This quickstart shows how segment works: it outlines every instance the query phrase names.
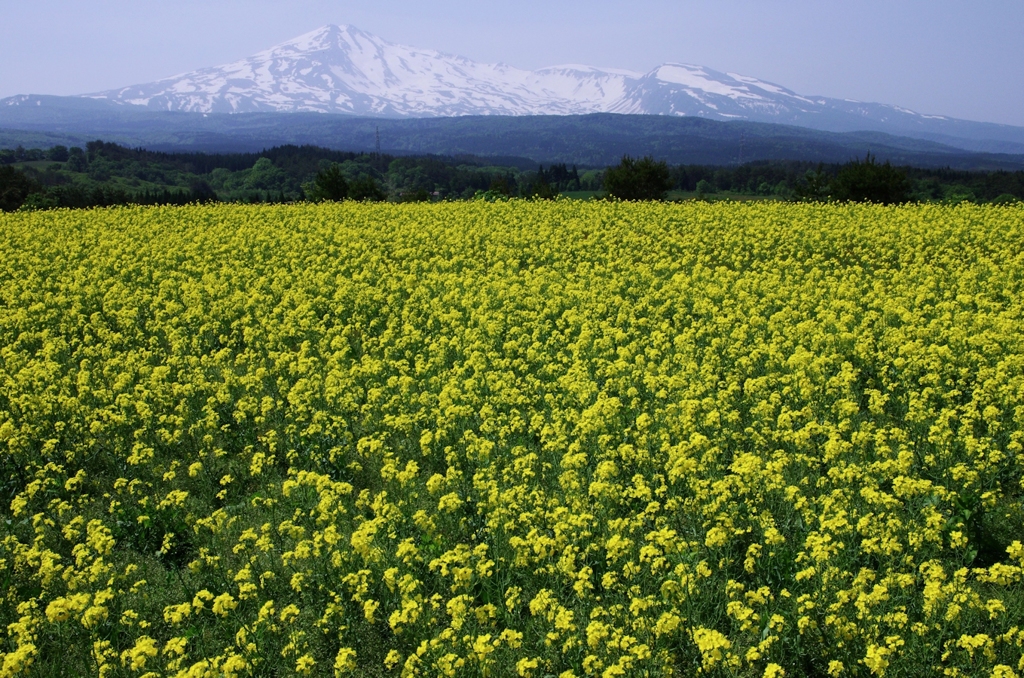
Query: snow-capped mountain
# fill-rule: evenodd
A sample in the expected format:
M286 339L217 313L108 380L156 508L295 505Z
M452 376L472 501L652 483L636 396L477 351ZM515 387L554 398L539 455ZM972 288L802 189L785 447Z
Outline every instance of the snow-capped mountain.
M86 96L159 109L211 113L265 112L272 111L337 113L392 116L419 116L573 114L610 110L624 99L628 82L641 78L641 74L579 67L563 67L530 72L501 64L483 64L439 52L396 45L351 26L329 25L234 63L180 75L156 82Z
M784 124L829 132L878 132L933 141L976 152L1024 153L1024 128L918 114L897 106L801 95L781 86L752 77L686 64L666 63L646 73L570 64L529 71L503 64L484 64L441 52L398 45L351 26L329 25L237 62L187 73L151 83L74 97L21 95L0 100L0 128L64 130L82 126L82 115L99 115L103 120L161 112L190 112L194 114L306 112L394 118L428 118L470 116L523 116L610 113L693 117L714 120Z
M601 112L698 116L715 119L781 122L831 129L871 129L890 122L912 127L928 118L897 107L803 96L780 86L751 77L683 64L664 64L645 74L624 70L568 65L529 71L502 64L484 64L444 53L394 44L354 27L329 25L236 62L172 77L155 82L85 96L162 110L214 113L267 112L316 112L397 117L418 116L583 114Z

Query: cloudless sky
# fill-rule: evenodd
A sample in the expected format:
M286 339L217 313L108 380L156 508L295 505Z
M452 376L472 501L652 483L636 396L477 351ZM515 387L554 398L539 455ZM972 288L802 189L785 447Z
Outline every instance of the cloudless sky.
M1024 0L857 0L849 2L822 0L590 0L583 2L540 0L301 0L273 2L266 0L0 0L0 97L26 93L70 95L147 82L192 70L236 60L326 24L351 24L393 42L451 53L484 62L502 62L528 70L568 62L647 71L664 62L684 62L761 78L804 94L895 104L921 112L1024 126Z

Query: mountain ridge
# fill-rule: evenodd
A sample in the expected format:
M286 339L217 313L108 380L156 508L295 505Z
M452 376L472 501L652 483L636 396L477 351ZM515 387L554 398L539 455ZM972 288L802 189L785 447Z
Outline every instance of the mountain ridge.
M104 137L152 139L151 131L140 133L145 124L161 129L174 126L186 131L204 127L201 116L292 114L308 113L389 119L615 114L786 125L831 133L879 133L925 140L979 154L1024 154L1024 127L959 120L944 116L924 115L896 106L804 95L764 80L689 64L665 63L645 73L621 69L568 64L527 71L503 63L484 64L447 53L395 44L352 26L328 25L231 63L185 73L149 83L71 97L20 95L0 100L0 128L53 133L102 129ZM144 117L142 113L163 113L170 118ZM105 115L122 127L102 122ZM259 118L263 127L280 128ZM221 125L236 132L236 124Z
M876 132L833 133L785 125L735 121L727 122L691 117L609 114L570 116L474 116L422 118L381 118L313 113L250 113L234 115L164 112L106 102L56 97L29 98L22 107L0 108L0 147L31 146L39 143L77 145L97 139L153 150L211 152L253 152L279 145L312 145L341 150L373 152L378 132L382 151L398 155L436 154L441 155L512 156L538 163L574 163L581 167L601 167L617 163L623 155L650 155L673 164L737 165L760 160L791 160L842 164L871 152L881 162L935 168L1014 171L1024 169L1024 155L973 153L943 143Z
M951 117L921 114L898 106L799 94L774 82L690 64L664 63L644 73L623 69L570 64L527 71L502 63L486 64L436 50L403 46L349 25L328 25L225 65L202 69L151 82L82 96L159 110L211 113L271 112L314 112L383 117L450 117L468 115L573 115L607 113L683 116L787 124L834 132L877 131L906 136L972 140L983 145L968 150L1019 152L1024 145L1024 127L962 121Z

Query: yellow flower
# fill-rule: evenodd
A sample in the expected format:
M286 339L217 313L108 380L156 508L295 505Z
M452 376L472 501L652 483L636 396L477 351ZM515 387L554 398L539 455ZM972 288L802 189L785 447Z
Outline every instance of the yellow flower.
M189 603L183 603L181 604L168 606L164 608L163 615L166 622L173 624L178 624L191 615L192 607Z
M231 594L225 592L215 598L213 604L212 610L215 614L226 617L231 611L237 608L238 603Z
M710 668L728 658L732 643L722 634L716 630L701 627L694 630L692 634L693 640L701 653L704 667Z
M483 662L486 660L487 656L495 650L495 645L492 641L492 636L489 634L483 634L474 639L472 647L472 651L478 661Z
M341 675L345 673L349 673L355 671L357 667L356 660L356 652L353 648L342 647L337 653L334 666L335 675ZM394 659L397 664L398 656L392 658L390 652L385 661L386 666L388 663L388 659Z
M205 609L205 603L214 599L214 595L204 588L193 597L192 606L196 611Z
M521 647L523 637L524 637L522 633L511 629L505 629L499 634L498 641L506 644L509 648L514 649Z
M705 538L705 544L710 548L715 548L723 546L729 542L729 535L727 531L720 526L715 526L708 531Z
M92 599L91 595L87 593L81 593L66 597L58 597L48 604L45 613L48 620L52 622L59 623L67 620L73 615L82 611L88 606Z
M464 502L455 491L442 496L438 502L438 511L450 513L459 509L464 503Z
M268 600L262 605L257 618L257 623L267 622L273 618L276 613L273 600ZM296 616L298 612L296 607Z
M13 676L27 671L29 667L33 664L37 653L37 647L32 643L19 643L18 647L13 651L3 656L3 662L0 670L3 676Z
M121 653L121 660L123 665L128 666L133 670L137 671L145 667L148 659L158 656L158 649L156 641L152 638L148 636L142 636L136 640L134 647Z
M296 664L295 671L300 674L308 675L312 670L316 663L313 657L308 654L304 654L297 659Z
M97 625L108 618L108 611L107 607L100 605L93 605L86 609L82 616L81 622L84 627L91 629L97 626Z
M888 657L891 653L890 649L884 646L880 646L875 644L869 644L867 648L866 655L862 661L869 670L874 675L884 676L889 663Z
M221 675L225 678L233 678L237 676L244 675L249 669L248 662L241 656L232 654L224 660L220 667Z
M516 671L518 675L527 678L533 675L533 671L538 668L540 663L538 659L533 658L533 659L524 657L519 659L516 664Z
M293 590L297 592L301 592L306 575L301 572L297 572L292 575L290 582L290 585Z
M183 637L175 637L166 642L162 651L163 655L180 656L184 655L187 644L187 639Z

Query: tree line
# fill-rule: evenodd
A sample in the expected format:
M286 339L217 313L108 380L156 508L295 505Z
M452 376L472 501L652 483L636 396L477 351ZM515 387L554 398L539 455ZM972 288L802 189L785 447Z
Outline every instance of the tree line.
M1008 202L1024 199L1024 172L973 172L895 167L870 157L832 165L774 161L754 162L736 166L669 165L649 157L625 157L614 167L582 169L564 164L535 166L522 159L495 160L470 156L398 156L376 153L354 153L309 146L279 146L257 153L165 153L94 140L84 148L0 149L0 210L72 208L126 204L180 204L213 201L252 203L337 200L408 201L526 198L550 199L565 193L579 197L611 197L626 200L764 198L791 200L862 200L889 204L913 201L945 201Z

